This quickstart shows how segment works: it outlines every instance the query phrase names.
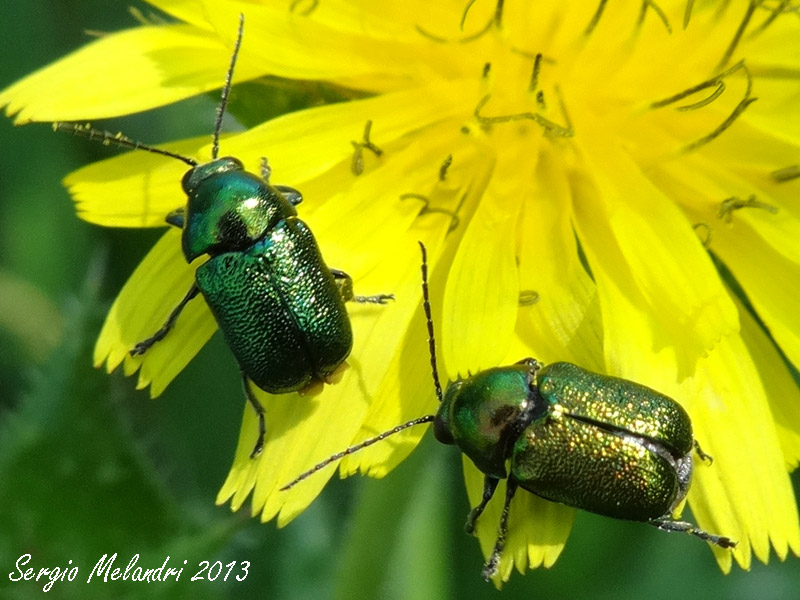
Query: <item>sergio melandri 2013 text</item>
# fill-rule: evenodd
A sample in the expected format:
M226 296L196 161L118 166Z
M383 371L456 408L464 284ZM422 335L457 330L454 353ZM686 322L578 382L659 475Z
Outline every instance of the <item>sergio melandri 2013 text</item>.
M105 554L96 562L85 582L100 581L106 582L123 581L151 583L155 582L180 581L185 567L189 561L184 559L178 567L170 566L170 556L166 557L160 566L142 566L138 564L141 556L137 553L133 555L125 567L115 566L118 556L117 552L111 555ZM32 559L32 555L27 553L20 556L15 563L15 571L9 572L9 580L16 582L29 581L44 582L43 591L48 592L58 582L74 582L79 576L79 567L71 559L63 566L34 568L26 567ZM198 563L197 569L188 581L208 580L214 581L221 577L223 581L228 581L228 576L233 575L236 581L244 581L249 573L250 561L233 561L224 565L219 560L213 563L203 560Z

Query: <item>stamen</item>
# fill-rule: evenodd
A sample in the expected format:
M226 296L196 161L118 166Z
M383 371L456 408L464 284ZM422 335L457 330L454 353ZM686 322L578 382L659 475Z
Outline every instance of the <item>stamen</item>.
M666 15L661 7L651 0L643 0L639 16L637 23L637 27L642 27L648 8L652 8L659 17L670 35L672 32L672 28Z
M504 0L497 0L494 14L489 20L483 28L474 34L471 34L462 38L451 39L436 35L426 30L421 26L416 23L415 28L420 34L437 43L468 43L479 39L495 26L498 30L502 28L502 19ZM476 0L469 0L461 19L460 27L462 32L467 13Z
M710 245L712 236L712 229L707 223L701 222L693 225L693 228L699 237L699 231L702 227L706 231L706 235L704 239L701 239L701 242L704 248L708 249Z
M604 11L606 5L608 0L600 0L598 7L589 24L584 32L584 36L589 36L597 26Z
M449 168L452 164L453 158L452 154L448 154L440 167L439 172L439 181L445 181Z
M720 135L733 124L733 123L744 111L748 106L757 100L757 98L747 98L736 106L730 116L724 120L722 124L709 134L695 141L683 148L683 152L690 152L712 141Z
M695 93L716 85L729 75L733 74L740 69L747 71L743 59L726 71L719 74L706 81L700 83L674 95L664 99L651 103L650 108L661 108L691 95ZM749 72L747 76L749 81Z
M753 37L760 34L770 26L776 20L778 16L784 12L787 7L791 7L791 0L783 0L777 5L772 10L762 4L764 3L759 3L758 9L759 8L765 9L771 12L764 22L751 32L750 36Z
M367 149L374 153L378 158L383 154L383 150L378 147L369 139L372 125L372 121L368 120L365 125L362 142L350 141L354 148L351 164L351 170L354 175L358 176L362 174L364 169L363 158L363 150Z
M732 40L721 59L715 70L720 70L729 62L745 31L754 12L758 2L754 0L750 0L747 11Z
M792 165L776 170L770 173L771 176L776 182L781 183L800 177L800 165Z
M319 4L319 0L309 0L309 6L303 10L296 10L305 0L293 0L290 6L290 12L298 14L302 16L308 16L312 13L317 9Z
M574 136L574 131L572 122L568 112L559 86L557 84L554 88L555 94L559 104L560 109L566 123L566 127L569 132ZM542 96L541 100L542 106L544 103L544 99Z
M694 110L708 105L721 95L725 89L725 85L724 81L719 81L716 88L713 93L704 99L694 103L677 107L676 110L683 111Z
M575 135L570 123L565 127L557 124L537 113L531 112L525 112L507 115L502 115L487 117L480 114L481 110L491 97L491 94L486 94L479 102L474 111L474 116L479 123L486 125L522 120L532 120L543 128L547 137L571 137ZM564 117L568 119L565 111Z
M451 223L448 229L448 233L457 228L460 223L460 219L457 213L443 208L430 207L430 201L428 197L422 194L414 193L404 193L399 196L400 200L413 199L421 200L423 202L423 206L418 215L419 216L431 213L438 213L447 215L451 217Z
M528 89L531 93L536 90L538 86L538 82L539 76L541 69L541 65L543 56L542 53L537 53L534 59L533 67Z
M468 12L476 0L469 0L462 14L462 17L460 23L460 30L464 32L464 27Z
M694 0L687 0L687 1L684 13L683 25L683 29L686 30L689 24L691 17L692 9L693 11Z
M260 164L260 170L261 176L265 183L269 185L270 181L272 170L270 165L269 165L267 157L261 157Z
M721 204L718 213L718 218L723 219L725 223L731 223L734 211L744 208L757 208L765 210L773 214L778 214L778 209L776 206L757 200L755 195L751 194L748 198L744 199L736 197L731 197L724 200Z
M665 99L651 103L650 107L656 109L666 106L702 90L717 85L717 90L708 98L693 104L678 108L685 110L691 110L706 105L718 97L722 93L718 90L723 79L739 70L744 71L747 83L744 99L738 103L729 116L716 128L710 133L685 146L681 151L686 152L694 150L710 142L726 130L744 111L749 105L758 99L751 97L752 89L752 77L743 60L727 70L710 79Z

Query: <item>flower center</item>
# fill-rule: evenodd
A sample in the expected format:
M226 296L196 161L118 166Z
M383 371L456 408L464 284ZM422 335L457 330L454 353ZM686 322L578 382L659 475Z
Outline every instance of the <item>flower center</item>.
M753 38L774 22L783 9L752 1L743 12L736 7L696 8L693 2L671 5L667 12L652 0L607 8L606 0L567 10L558 3L497 2L491 3L467 2L460 22L464 31L475 31L450 41L458 44L470 72L480 77L473 119L499 143L507 144L508 129L496 125L515 123L513 137L572 138L590 127L616 138L625 138L653 160L698 149L716 138L731 126L754 100L751 74L741 54L742 40ZM474 27L485 20L484 27Z

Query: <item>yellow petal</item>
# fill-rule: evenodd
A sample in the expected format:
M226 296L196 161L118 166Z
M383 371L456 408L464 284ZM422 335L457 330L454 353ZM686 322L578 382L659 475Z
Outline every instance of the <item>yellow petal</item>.
M788 369L783 358L778 352L773 343L756 323L748 311L740 307L743 341L749 350L763 386L768 400L788 471L795 469L800 461L800 389Z
M797 310L797 295L796 290L800 289L800 265L777 253L744 222L736 222L733 228L722 227L714 230L712 246L745 290L756 311L782 350L793 364L800 365L800 314Z
M524 204L520 226L520 289L535 292L536 300L532 305L520 307L517 330L535 356L545 362L566 360L597 371L602 371L602 327L596 288L580 261L577 244L570 216L572 207L566 171L558 152L542 152L535 177L536 187L529 194L530 201ZM522 359L521 355L509 358L506 362Z
M519 301L519 287L516 257L517 240L515 234L523 196L516 177L509 179L508 172L496 172L479 205L466 228L451 267L444 295L445 309L442 320L442 354L451 380L498 365L507 353L516 321Z
M597 187L593 196L590 188L582 188L587 195L576 196L577 225L581 241L586 241L587 258L600 287L601 269L612 271L616 286L622 286L631 310L638 312L645 310L663 323L654 330L644 326L641 333L653 339L636 344L609 344L609 336L617 337L617 332L631 329L627 315L603 302L607 360L610 347L656 351L665 346L679 348L684 361L683 375L691 372L693 360L713 347L720 336L738 328L736 310L724 290L710 260L686 218L663 192L646 178L628 156L612 147L598 145L603 138L600 131L581 139L587 148L586 163L593 166L590 176ZM635 354L618 363L633 367L637 361Z
M221 87L230 61L231 49L212 33L185 25L139 27L103 37L21 80L0 93L0 106L7 105L7 114L16 116L17 124L32 121L76 121L111 117L150 109ZM253 70L247 63L237 70L237 82L248 79L264 72Z
M774 421L759 376L739 335L733 334L724 337L708 357L701 360L696 376L682 387L681 393L692 398L690 411L695 429L695 436L704 450L715 458L713 464L698 463L689 497L690 504L699 525L708 530L728 536L740 542L734 552L715 548L715 555L723 570L729 570L732 555L743 568L749 568L751 549L761 561L767 562L770 540L778 556L784 559L789 547L797 554L800 549L800 534L794 494L785 470L785 463Z
M660 183L680 197L696 199L693 204L687 204L686 210L690 220L702 224L711 231L708 240L710 247L732 272L783 351L794 364L800 364L800 318L797 314L794 290L800 285L800 257L796 240L800 230L800 216L793 201L798 185L797 181L777 183L768 175L772 169L769 163L743 166L725 171L708 161L699 161L699 169L689 174L674 166L665 166ZM755 192L756 200L763 201L777 212L755 207L743 208L732 213L730 224L717 216L720 206L726 198L737 197L745 199Z
M337 22L323 23L312 15L307 18L291 12L286 5L258 5L248 2L221 2L206 0L203 12L211 23L230 23L241 11L245 16L245 34L241 60L256 63L267 73L287 78L334 81L352 88L385 92L416 87L420 84L441 78L453 79L463 75L458 49L450 45L438 44L409 28L405 40L396 36L384 37L346 27L340 27ZM268 43L248 43L249 39L270 41ZM423 64L418 59L422 51L427 56Z
M261 156L269 156L275 181L295 185L317 178L339 163L346 162L349 168L353 154L352 142L362 142L366 122L372 120L371 141L386 152L381 158L373 157L369 151L364 151L366 167L389 160L393 142L398 142L400 149L411 141L401 139L434 124L443 122L464 112L464 107L452 103L452 94L463 94L474 89L473 81L447 85L436 83L420 88L354 101L307 109L278 117L248 131L232 137L220 145L223 154L237 156L256 169ZM320 194L323 198L342 189L335 182L319 181L324 186ZM312 203L315 195L303 185L303 191ZM432 173L439 168L437 163L430 168ZM356 179L351 172L350 181ZM422 96L426 102L419 101Z

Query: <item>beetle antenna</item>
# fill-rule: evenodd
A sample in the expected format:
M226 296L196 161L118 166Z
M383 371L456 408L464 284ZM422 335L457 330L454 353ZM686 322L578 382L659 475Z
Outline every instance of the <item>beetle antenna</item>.
M428 340L432 374L437 397L440 403L443 401L443 394L438 372L435 347L434 327L431 314L431 309L429 297L428 282L427 253L425 245L420 241L419 242L422 254L422 262L421 266L422 282L423 306L425 314L428 333Z
M169 151L148 145L132 139L120 133L115 134L108 131L93 128L88 124L83 125L75 123L55 122L53 125L53 131L62 131L71 133L77 136L84 137L90 140L99 141L105 145L115 145L121 147L145 151L177 159L193 167L198 165L197 161L191 158Z
M212 154L212 160L217 159L219 152L219 138L221 130L223 118L227 107L232 82L233 74L238 55L241 45L243 35L244 23L244 14L240 12L237 36L234 47L222 92L220 104L217 108L217 113L213 135Z
M284 486L278 491L286 491L323 468L336 461L348 455L352 454L387 438L408 428L421 424L433 422L436 415L426 415L397 426L376 436L344 450L333 455L306 471Z

